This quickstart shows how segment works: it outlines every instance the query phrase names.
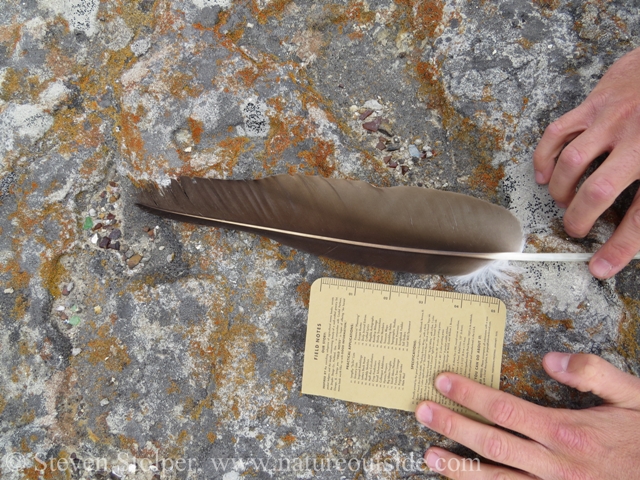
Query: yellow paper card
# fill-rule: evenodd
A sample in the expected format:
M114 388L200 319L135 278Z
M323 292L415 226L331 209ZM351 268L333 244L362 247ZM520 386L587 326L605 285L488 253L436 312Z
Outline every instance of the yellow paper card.
M506 307L500 300L490 297L385 285L328 278L321 278L312 283L303 372L302 393L316 395L365 404L411 411L423 400L433 400L465 415L477 416L443 396L432 386L437 374L444 371L455 372L494 388L499 387L506 314Z

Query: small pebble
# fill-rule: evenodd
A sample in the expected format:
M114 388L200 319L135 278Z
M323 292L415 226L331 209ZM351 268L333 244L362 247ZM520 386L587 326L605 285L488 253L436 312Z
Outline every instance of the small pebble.
M420 158L421 154L418 148L413 144L409 145L409 153L412 158Z
M83 349L75 347L77 348L73 348L71 354L72 352L72 356L76 356L80 354L83 351L81 350Z
M96 244L97 244L99 239L100 239L100 237L96 232L91 238L91 243Z
M159 250L162 251L165 249L165 246L159 246Z
M170 263L174 260L175 257L175 253L170 253L172 254L167 255L167 262Z
M65 310L65 306L61 305L60 304L57 308L56 306L56 311L61 312Z
M105 406L109 404L110 403L108 399L104 398L100 401L100 405L103 406Z
M120 243L119 241L115 241L110 243L107 248L110 249L118 251L120 250Z
M115 229L110 232L109 237L112 240L116 240L120 238L122 234L121 230L119 229Z
M92 207L89 211L89 215L92 217L95 217L97 213L95 209L93 208Z
M94 310L93 308L95 314L100 315L102 312L102 307L99 305L94 306Z
M93 221L91 217L90 216L86 216L83 225L83 230L88 230L92 229L93 225Z
M373 132L377 132L381 123L381 120L382 119L378 118L376 119L362 124L362 126L365 130Z
M99 244L97 245L101 248L106 249L109 245L111 240L110 239L110 238L105 236L101 238Z
M77 326L81 321L81 320L80 316L76 315L72 315L67 321L70 325L75 326Z
M140 262L142 259L142 255L138 254L135 254L129 258L127 262L127 266L131 269L135 268Z
M365 102L364 107L364 108L369 109L376 110L380 110L384 107L377 100L373 99Z
M102 229L104 226L104 224L100 222L96 224L95 225L92 229L92 231L94 231Z
M386 121L383 120L379 127L378 126L378 131L389 137L393 137L391 125Z
M361 121L363 121L369 117L374 111L375 110L369 109L366 110L360 114L359 119Z
M4 288L4 293L6 294L10 294L14 293L14 289L10 287L5 289Z

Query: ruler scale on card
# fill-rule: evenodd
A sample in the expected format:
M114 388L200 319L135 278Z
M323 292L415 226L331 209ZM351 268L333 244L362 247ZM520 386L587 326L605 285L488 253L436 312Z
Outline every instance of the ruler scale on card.
M435 376L442 371L453 371L495 388L499 386L506 308L500 300L485 296L411 288L329 278L314 281L311 292L303 374L302 393L391 408L413 411L419 402L426 399L437 401L457 411L472 416L476 415L445 398L432 387Z

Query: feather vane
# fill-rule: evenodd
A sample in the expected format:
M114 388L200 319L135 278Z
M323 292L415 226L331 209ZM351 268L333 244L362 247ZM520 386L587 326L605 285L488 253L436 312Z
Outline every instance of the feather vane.
M505 208L466 195L417 187L374 187L366 182L299 175L279 175L256 180L226 180L184 177L172 180L168 187L147 186L139 191L137 203L155 212L180 220L242 230L266 236L286 245L318 255L353 263L386 269L426 274L467 275L496 260L510 259L510 255L522 255L523 235L519 220Z

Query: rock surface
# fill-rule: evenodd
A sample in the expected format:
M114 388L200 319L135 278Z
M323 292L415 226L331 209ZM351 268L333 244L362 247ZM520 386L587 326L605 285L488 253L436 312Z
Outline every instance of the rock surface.
M625 206L624 197L582 242L569 240L561 229L561 215L544 189L534 183L530 156L547 123L580 103L613 61L639 44L640 10L632 2L568 1L343 0L339 2L300 0L4 0L0 13L0 328L0 475L4 478L298 478L408 478L422 475L420 457L430 443L465 450L417 425L412 414L300 395L308 290L315 278L331 276L426 288L467 290L450 279L361 268L309 256L253 235L175 223L139 210L134 204L134 182L149 180L165 183L176 174L245 179L290 172L362 179L377 185L417 185L471 194L507 206L523 221L529 251L592 251L610 235ZM521 265L514 282L495 293L509 308L501 388L546 406L585 406L596 400L551 382L539 364L548 350L598 353L623 369L640 375L638 268L634 263L609 282L593 280L584 264ZM378 132L362 128L363 121L376 123Z

